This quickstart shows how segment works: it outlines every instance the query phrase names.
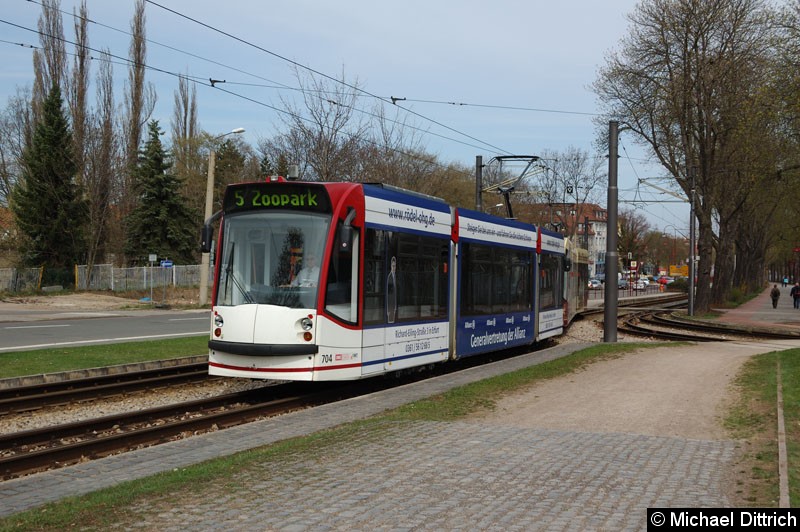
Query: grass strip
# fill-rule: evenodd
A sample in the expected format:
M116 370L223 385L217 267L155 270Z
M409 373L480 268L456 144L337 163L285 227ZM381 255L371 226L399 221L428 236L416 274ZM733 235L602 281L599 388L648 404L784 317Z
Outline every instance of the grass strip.
M87 346L82 346L2 353L0 357L0 378L7 378L107 366L208 354L208 336L194 336L192 337Z
M734 437L743 441L741 460L736 472L737 495L741 497L742 503L750 506L777 507L779 502L779 485L777 435L777 366L780 358L783 401L783 411L785 423L789 477L789 495L792 506L800 505L800 348L768 353L753 357L743 367L736 380L736 385L740 391L738 402L730 408L725 423Z

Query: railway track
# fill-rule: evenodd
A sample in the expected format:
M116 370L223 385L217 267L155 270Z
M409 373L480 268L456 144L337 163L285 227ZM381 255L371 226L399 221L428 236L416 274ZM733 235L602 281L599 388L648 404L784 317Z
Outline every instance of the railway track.
M103 399L117 395L134 393L138 391L210 380L207 363L195 363L155 369L126 372L110 375L104 375L0 389L0 415L30 411L46 407L63 405L83 401Z
M355 385L336 383L312 388L305 383L294 383L282 386L275 386L149 409L15 433L0 435L0 477L4 480L143 447L158 444L207 431L218 430L264 418L373 391L375 383L361 382Z
M774 329L754 327L740 327L732 325L693 320L688 319L677 316L670 311L644 311L630 314L620 319L617 330L628 334L673 341L691 341L698 342L721 341L735 341L745 339L800 339L800 333L793 331L783 331Z
M505 355L495 353L491 355L474 357L445 366L439 365L430 371L422 372L418 371L388 378L359 381L310 383L298 382L286 383L197 400L112 415L0 435L0 479L5 480L170 441L206 432L219 430L260 419L406 384L410 382L468 368L489 360L519 354L511 350Z
M675 293L673 294L663 295L643 296L628 298L620 298L618 301L618 308L623 311L627 309L646 308L676 308L685 307L688 303L687 295L682 293ZM604 313L604 306L600 305L595 307L586 309L579 313L581 315L585 317L596 315Z
M390 379L376 379L343 383L290 383L143 410L8 434L0 436L0 478L7 479L123 452L209 431L219 430L255 420L383 389L434 375L459 370L482 362L478 356L428 373L418 373ZM12 390L0 390L0 412L5 413L70 402L102 398L128 392L130 388L143 389L208 378L206 364L193 364L166 370L139 372L100 379L80 379L68 382L24 387ZM800 334L778 333L774 331L747 329L682 319L668 311L647 310L633 313L622 318L618 326L621 332L668 340L697 341L723 341L743 338L800 338ZM660 298L659 304L681 304L679 296L669 301ZM44 396L36 396L35 390L44 391ZM653 306L655 302L644 302L644 306ZM513 355L499 355L495 353L490 358Z

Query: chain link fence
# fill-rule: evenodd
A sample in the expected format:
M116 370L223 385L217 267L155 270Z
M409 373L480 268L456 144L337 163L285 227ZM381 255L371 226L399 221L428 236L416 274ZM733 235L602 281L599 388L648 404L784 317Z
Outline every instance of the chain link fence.
M0 268L0 291L14 292L33 291L39 290L41 286L41 281L43 272L43 268Z
M200 285L201 265L176 265L171 267L151 266L128 268L117 268L110 264L102 264L91 267L84 265L76 265L74 269L74 281L62 284L70 287L74 286L77 290L109 290L121 292L162 288L167 286L180 287L191 287ZM11 292L37 291L42 289L42 278L46 276L45 268L0 268L0 291ZM207 272L210 287L212 282L212 269Z

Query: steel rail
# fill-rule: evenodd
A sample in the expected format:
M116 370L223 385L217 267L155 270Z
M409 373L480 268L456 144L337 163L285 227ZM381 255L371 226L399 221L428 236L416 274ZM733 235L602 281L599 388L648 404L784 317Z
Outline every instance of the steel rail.
M190 382L202 382L214 377L208 377L207 363L196 363L162 368L88 377L14 387L0 389L0 415L9 413L33 410L46 406L60 405L78 401L98 399L120 394Z
M749 336L758 338L775 339L800 339L800 331L782 330L778 330L774 328L749 325L737 325L725 323L713 323L705 321L700 321L683 318L672 313L660 313L652 316L649 320L655 323L667 326L696 330L707 331L712 331L723 334L733 334L741 336Z
M266 416L273 416L336 399L343 393L341 386L331 386L319 391L298 395L290 393L285 397L258 399L260 389L146 410L127 415L119 415L0 436L0 452L10 453L0 458L0 477L4 480L59 466L69 465L87 458L96 459L133 448L161 443L185 434L230 427ZM291 386L286 392L296 392L303 388ZM357 392L352 386L345 394ZM228 408L221 411L207 412L219 408ZM148 424L127 429L130 425ZM245 406L235 406L244 402Z

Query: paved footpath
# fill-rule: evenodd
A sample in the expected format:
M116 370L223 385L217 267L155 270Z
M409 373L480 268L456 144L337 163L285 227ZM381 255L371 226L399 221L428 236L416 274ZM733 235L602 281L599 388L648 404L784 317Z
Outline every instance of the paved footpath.
M450 530L646 530L646 507L730 507L724 478L735 459L736 443L634 434L491 426L470 420L454 422L387 422L354 435L336 445L244 471L233 483L193 487L190 494L172 495L131 508L136 520L117 523L120 530ZM122 482L178 468L359 419L464 384L563 356L585 346L572 344L367 396L50 472L0 483L0 518L71 495L79 495ZM753 344L753 353L800 346L795 341Z

